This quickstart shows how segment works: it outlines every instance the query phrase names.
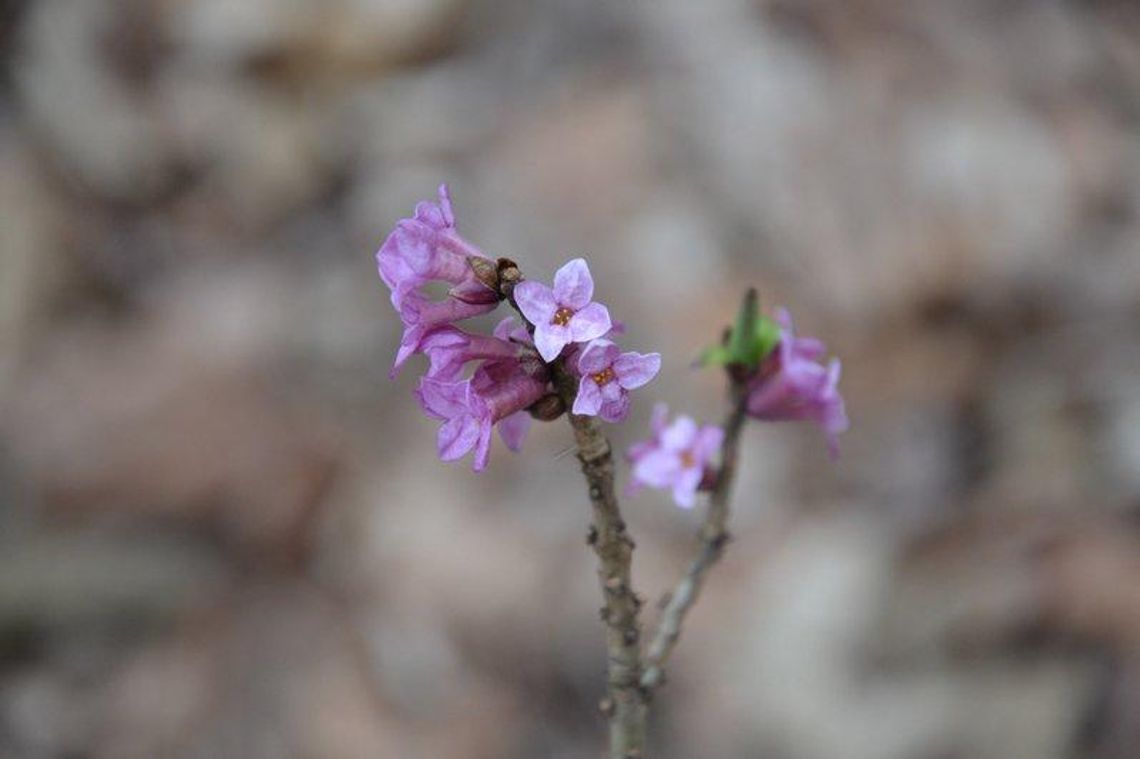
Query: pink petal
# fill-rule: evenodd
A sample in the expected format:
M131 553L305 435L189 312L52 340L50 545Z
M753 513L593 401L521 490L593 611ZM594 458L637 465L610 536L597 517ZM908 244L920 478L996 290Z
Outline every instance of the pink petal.
M604 305L597 303L590 303L572 316L568 324L573 342L586 342L603 336L611 330L612 324L608 310Z
M420 383L417 394L425 412L429 415L439 419L449 419L469 414L468 398L470 386L470 382L446 382L424 377Z
M445 348L455 348L468 345L470 341L470 336L458 328L450 327L443 327L433 331L420 342L420 347L423 352Z
M787 308L782 306L775 309L776 320L781 327L787 332L790 337L794 331L794 327L791 315Z
M659 448L654 441L649 440L647 441L640 441L630 446L627 450L626 455L626 459L634 463L638 461Z
M718 426L712 425L705 425L699 432L695 443L693 449L694 456L701 462L706 462L716 454L723 442L724 436L724 430Z
M617 382L609 382L599 387L600 389L604 404L616 403L621 400L623 396L628 395L628 392L621 388Z
M423 327L417 325L415 326L406 326L393 366L389 373L389 378L392 379L397 376L401 368L408 358L417 351L426 331Z
M514 290L514 298L520 310L529 321L537 326L548 324L558 308L553 292L550 288L539 282L528 280L518 284Z
M685 451L693 447L697 437L698 429L696 422L688 416L680 416L663 432L661 441L662 447L667 450L677 452Z
M449 227L456 227L456 219L452 207L448 184L444 183L438 187L439 205L441 214L445 224Z
M792 351L795 357L800 359L815 360L821 358L826 352L826 348L823 342L815 338L795 338L792 344Z
M703 474L700 468L694 467L682 470L673 484L673 497L678 506L685 509L691 509L695 504L695 494Z
M613 363L613 368L622 387L629 389L636 389L646 384L654 378L660 369L661 363L661 357L659 353L643 354L629 352L620 355Z
M498 424L499 434L507 448L515 452L520 451L532 422L530 414L525 411L519 411L504 418Z
M553 293L555 298L560 305L576 310L585 308L590 302L593 296L594 284L587 264L583 258L576 258L562 266L555 274Z
M536 324L536 329L534 335L534 344L543 360L548 363L557 359L562 350L570 341L569 331L566 326L541 322Z
M479 426L478 434L475 446L475 454L473 458L472 468L476 472L480 472L486 469L489 459L491 439L491 424L484 424Z
M836 391L841 375L841 364L838 358L833 358L829 364L827 376L827 390L831 392Z
M623 393L617 400L604 402L597 415L606 422L617 423L624 421L628 416L631 404L631 399L628 393Z
M600 372L611 366L620 354L620 349L613 343L604 339L596 339L589 343L582 351L578 359L578 368L581 375L594 374Z
M670 486L681 471L680 461L677 455L668 451L658 450L644 456L633 468L633 474L636 479L650 487L661 488Z
M437 445L440 459L444 461L452 461L460 458L473 448L478 441L480 433L480 424L472 415L462 415L450 419L441 426L437 438Z
M602 397L597 384L588 378L584 378L580 381L577 395L572 408L572 413L579 415L592 416L597 415L602 405Z

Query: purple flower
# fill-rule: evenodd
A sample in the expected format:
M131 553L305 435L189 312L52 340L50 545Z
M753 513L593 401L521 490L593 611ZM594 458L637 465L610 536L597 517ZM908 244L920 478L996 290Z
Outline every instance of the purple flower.
M675 502L684 509L692 508L695 502L695 495L710 468L709 462L721 446L724 436L723 429L714 425L699 426L691 417L680 416L671 424L666 425L667 409L662 403L655 407L651 423L653 435L649 440L636 444L630 448L627 455L632 464L631 495L645 486L656 488L671 488Z
M431 301L419 292L410 292L403 299L399 310L405 329L390 376L394 377L405 362L412 354L421 350L425 339L435 331L449 326L454 322L486 313L495 309L496 303L470 303L449 297L442 301Z
M454 381L460 379L466 362L485 359L500 360L517 358L521 346L496 337L470 334L454 327L447 326L435 329L420 341L420 350L428 356L430 363L428 377L445 381Z
M580 377L578 391L572 410L575 415L597 415L607 422L620 422L627 416L630 403L628 391L646 385L660 370L661 358L659 353L643 354L632 352L621 353L619 348L610 340L596 339L588 344L582 351L577 362Z
M849 427L844 402L837 389L840 373L840 361L833 358L826 367L819 361L827 350L822 342L813 338L797 338L794 334L791 317L787 310L782 308L777 311L777 320L781 327L781 338L775 349L761 362L757 376L751 381L746 408L750 416L765 421L782 421L805 420L819 424L826 435L829 452L833 458L838 456L838 435Z
M440 185L438 203L424 201L417 205L413 217L400 220L375 255L380 276L390 290L393 306L400 311L406 297L428 282L439 281L453 285L449 295L470 303L493 303L498 301L497 293L477 279L468 261L469 257L488 258L485 254L459 236L446 185Z
M421 380L417 396L426 414L445 421L438 432L437 445L441 461L453 461L474 450L473 469L481 472L488 464L492 426L500 422L500 434L509 448L518 451L529 424L518 415L545 394L546 382L528 375L517 361L504 360L485 363L470 380L451 382L426 377Z
M515 300L523 314L535 326L534 344L545 362L556 360L565 345L590 341L607 333L611 328L611 320L607 307L592 301L594 284L586 262L579 257L567 263L555 273L553 290L542 283L528 280L518 284L514 290Z

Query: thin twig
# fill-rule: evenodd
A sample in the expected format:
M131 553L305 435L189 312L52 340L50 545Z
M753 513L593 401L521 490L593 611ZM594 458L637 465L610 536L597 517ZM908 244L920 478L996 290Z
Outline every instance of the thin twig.
M642 603L631 585L631 564L634 542L627 533L614 488L614 467L611 446L596 418L568 414L578 448L578 457L587 482L593 514L593 520L588 539L598 557L598 575L605 602L600 613L606 625L606 641L608 656L608 696L602 707L610 721L610 755L612 759L632 759L643 756L647 710L645 694L639 685L641 676L639 611ZM556 387L568 405L572 404L578 381L559 366L556 371Z
M587 482L593 520L587 537L598 558L598 575L605 603L600 612L606 627L607 669L607 695L600 708L609 720L610 759L641 759L644 755L647 712L647 694L641 687L641 658L639 612L642 603L631 586L631 567L634 542L627 533L614 487L615 476L611 445L596 418L566 413L574 434L578 458ZM571 408L577 393L578 380L559 359L549 365L555 389L567 409ZM515 266L509 282L500 282L500 290L532 334L534 328L518 308L513 296L513 284L522 278ZM500 275L506 274L510 269L500 261Z
M721 449L721 464L710 498L706 517L699 533L699 542L696 555L685 573L670 594L646 653L644 670L639 683L646 693L664 683L664 667L679 638L683 622L689 610L696 602L707 572L720 558L729 539L727 529L728 505L737 466L739 439L745 416L746 385L740 378L732 378L730 386L730 410L724 425L724 437Z

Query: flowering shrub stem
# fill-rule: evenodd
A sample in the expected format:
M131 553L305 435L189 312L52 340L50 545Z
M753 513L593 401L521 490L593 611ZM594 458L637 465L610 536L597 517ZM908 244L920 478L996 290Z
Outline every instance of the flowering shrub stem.
M644 692L641 688L640 629L638 618L641 602L631 586L631 561L634 542L627 533L614 490L614 467L610 445L596 418L570 414L569 418L578 448L578 457L587 481L593 516L589 538L598 557L598 575L605 603L601 611L606 627L606 644L608 655L608 696L602 707L610 721L610 754L613 759L632 759L643 755L647 706Z
M698 536L699 540L696 555L682 577L667 598L660 620L646 651L645 666L640 682L643 689L648 692L664 683L664 666L679 638L683 621L689 610L697 601L703 581L708 571L720 558L729 539L727 530L728 508L737 462L740 433L746 416L747 387L743 381L733 377L730 383L730 410L724 425L725 433L721 448L721 464L710 496L707 514Z
M610 759L643 758L650 694L664 682L664 668L709 570L720 558L728 541L727 522L741 429L747 416L766 421L805 420L822 426L833 458L838 452L838 437L849 425L838 385L841 370L838 358L822 364L827 347L819 340L794 334L790 314L781 309L773 320L760 316L756 290L746 292L737 319L720 344L705 351L699 364L725 367L729 382L729 413L723 429L680 415L670 424L667 409L660 403L651 421L652 437L631 447L627 455L632 466L631 493L645 487L670 488L679 507L692 509L698 489L712 491L694 559L667 599L655 632L643 650L639 614L642 602L631 586L633 544L618 505L612 449L599 420L613 423L625 420L630 412L631 392L649 383L661 369L660 353L623 352L611 338L625 331L594 298L594 280L585 259L572 259L554 274L553 287L524 279L516 263L506 258L492 259L459 235L447 187L440 186L438 202L418 203L413 216L397 223L376 254L378 272L405 327L392 374L415 353L427 354L431 366L414 393L425 414L441 422L436 445L441 460L452 461L471 453L474 471L486 469L494 428L508 448L518 452L532 419L552 421L567 411L593 512L587 540L597 555L608 663L607 694L600 707L609 721ZM454 324L494 310L505 299L523 320L523 329L502 320L490 336L467 332ZM424 288L430 283L451 285L444 300L433 299ZM719 447L720 465L711 464Z
M593 516L587 539L598 557L598 575L604 601L600 614L606 626L607 672L607 695L600 708L609 721L610 759L641 759L644 755L647 712L647 693L641 688L641 634L638 616L642 602L632 588L631 571L634 542L627 532L614 486L615 472L611 445L597 417L567 413L577 448L577 456L587 483ZM568 409L577 397L579 380L558 359L551 366L554 388ZM516 305L510 283L504 283L503 293L533 333L533 325Z

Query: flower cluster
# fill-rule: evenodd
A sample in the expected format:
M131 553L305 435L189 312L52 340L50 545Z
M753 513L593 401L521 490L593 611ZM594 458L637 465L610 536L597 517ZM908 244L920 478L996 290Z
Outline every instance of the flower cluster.
M825 434L829 451L833 458L838 456L838 436L849 427L844 402L838 391L840 362L833 358L826 366L820 362L827 350L820 340L795 336L790 314L785 309L777 309L775 322L765 319L755 322L756 334L762 341L764 332L774 335L771 344L757 348L754 363L744 365L746 389L744 408L749 417L764 421L810 421L820 425ZM645 487L671 490L676 503L683 508L692 508L697 490L711 488L719 475L709 462L724 441L724 430L714 425L699 426L690 417L680 416L668 425L666 407L657 405L651 421L651 438L633 445L626 454L632 466L631 496Z
M426 414L443 422L436 441L440 458L449 462L474 451L473 469L480 471L487 466L492 430L496 425L505 444L516 452L521 446L532 417L527 411L551 392L549 364L559 359L580 382L572 413L598 416L607 421L621 421L629 414L629 391L648 383L660 369L660 354L623 353L608 338L621 331L602 304L593 302L594 283L585 260L575 258L556 272L553 289L539 282L523 281L513 287L514 300L533 332L507 318L489 336L469 333L455 326L457 322L493 311L504 297L498 288L498 264L459 235L446 186L439 187L439 201L418 203L412 217L400 221L376 254L380 276L391 292L391 301L403 322L404 332L391 373L394 377L410 356L419 352L428 356L429 366L415 393ZM434 282L450 286L444 299L430 299L424 288ZM479 362L470 377L465 377L467 366ZM554 397L556 413L565 407Z
M504 443L513 451L520 448L531 420L526 410L546 393L547 383L543 368L525 362L526 347L506 319L491 336L471 334L455 326L456 322L493 311L501 301L497 291L478 277L471 261L490 261L489 257L459 235L446 186L439 187L439 202L420 202L411 217L400 221L375 255L380 276L391 292L391 301L403 322L404 332L392 371L393 377L413 353L426 353L431 366L422 378L415 394L426 414L443 421L437 440L439 455L445 461L455 460L474 450L474 467L478 472L487 465L492 427L497 425ZM450 287L442 300L434 300L425 293L425 285L441 282ZM462 375L470 362L482 362L468 379Z
M780 332L779 343L761 362L755 376L750 382L746 406L749 416L764 421L810 421L820 425L825 434L829 451L833 458L838 457L838 436L849 427L843 399L838 391L841 366L835 357L825 366L820 362L827 350L819 339L795 336L790 315L786 309L777 309L776 318Z
M628 416L630 405L629 391L645 385L657 375L661 364L660 353L623 352L608 338L622 330L613 324L606 306L592 301L594 283L585 260L573 259L555 273L553 289L535 281L522 282L515 289L515 299L522 314L535 325L534 344L543 359L549 362L562 356L569 370L580 378L572 413L591 416L596 415L609 422L621 422Z
M661 489L671 489L675 502L684 509L693 508L698 488L710 485L717 475L709 462L719 449L724 439L724 429L714 425L700 426L688 416L679 416L671 423L667 423L668 412L665 404L658 404L654 409L651 421L652 437L631 447L626 455L632 465L632 478L628 491L632 496L646 486Z

